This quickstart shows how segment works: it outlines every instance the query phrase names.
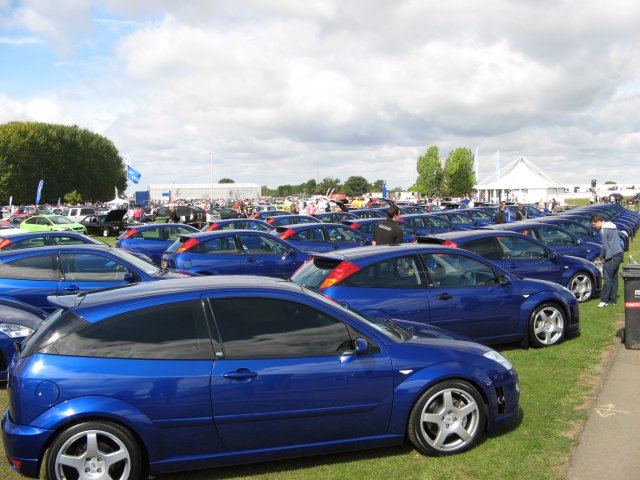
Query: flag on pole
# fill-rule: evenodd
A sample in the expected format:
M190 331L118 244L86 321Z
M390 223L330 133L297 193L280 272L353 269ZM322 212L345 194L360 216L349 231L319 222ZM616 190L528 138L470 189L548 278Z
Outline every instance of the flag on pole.
M387 190L386 181L383 181L382 186L382 196L383 198L387 198Z
M500 155L499 150L497 150L496 155L496 175L497 179L500 179L500 169L501 171L500 162Z
M138 184L141 176L140 172L136 170L131 166L131 162L128 155L129 154L125 155L125 163L127 167L127 179L131 181L132 183L137 184ZM116 197L117 199L117 194Z
M41 198L41 194L44 183L43 179L41 179L38 184L36 197L35 204L38 206Z

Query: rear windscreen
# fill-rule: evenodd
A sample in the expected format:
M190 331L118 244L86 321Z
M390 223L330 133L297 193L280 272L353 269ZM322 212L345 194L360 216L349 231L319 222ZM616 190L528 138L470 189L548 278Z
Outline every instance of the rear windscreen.
M294 282L312 289L318 289L322 284L331 271L341 263L341 260L321 258L314 258L313 260L306 263L299 269L294 274L290 279Z

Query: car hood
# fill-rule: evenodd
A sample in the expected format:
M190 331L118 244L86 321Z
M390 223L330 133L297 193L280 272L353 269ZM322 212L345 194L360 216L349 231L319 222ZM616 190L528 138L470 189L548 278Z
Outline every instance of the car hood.
M105 220L110 222L117 221L122 221L127 212L126 210L112 210L107 213Z
M415 338L436 338L450 340L464 340L471 341L468 337L451 332L432 325L412 321L393 318L392 321L410 330Z

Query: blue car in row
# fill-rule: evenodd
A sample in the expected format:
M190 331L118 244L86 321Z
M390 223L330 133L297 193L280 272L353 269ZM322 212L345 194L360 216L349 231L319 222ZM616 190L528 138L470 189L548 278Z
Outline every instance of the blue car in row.
M125 251L105 245L84 245L51 246L0 252L0 298L20 301L50 312L56 309L47 302L48 295L77 294L83 292L136 282L163 280L171 278L184 278L191 275L184 273L165 271Z
M220 230L180 236L162 255L161 267L175 269L201 275L230 275L243 274L287 278L308 258L308 254L295 246L269 233L250 230Z
M88 294L80 299L62 297L50 300L60 309L24 343L9 372L7 387L9 406L2 419L3 447L11 465L20 474L37 478L42 466L47 478L136 480L175 471L403 444L407 438L421 454L453 454L473 448L486 432L509 425L519 417L519 382L517 372L501 354L483 345L456 339L438 329L372 319L289 281L247 276L198 277L177 281L155 282Z
M344 224L330 223L317 223L313 224L296 224L285 226L277 227L275 233L279 238L288 242L305 251L322 252L344 249L353 248L371 244L370 238L363 233Z
M182 224L169 223L165 224L152 224L140 225L130 228L121 234L117 239L115 244L117 248L143 254L150 258L155 266L159 266L161 262L162 256L169 246L175 242L179 236L186 234L199 232L198 229L190 225Z
M476 230L451 232L417 238L419 243L438 244L468 250L489 260L500 267L514 274L529 278L551 281L569 289L579 301L583 302L595 297L601 289L602 276L598 268L590 261L568 255L562 255L549 246L530 236L504 229L480 229Z
M324 254L316 254L291 277L292 281L321 293L365 314L381 318L396 318L435 326L479 342L491 344L519 342L537 347L556 345L568 335L579 332L579 312L577 300L569 290L551 282L519 278L474 253L440 245L404 244L402 245L365 247Z

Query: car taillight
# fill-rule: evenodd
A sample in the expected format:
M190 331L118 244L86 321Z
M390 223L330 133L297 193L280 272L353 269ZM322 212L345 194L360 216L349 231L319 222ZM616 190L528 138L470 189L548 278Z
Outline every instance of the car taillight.
M282 239L286 239L290 237L296 233L295 230L291 229L286 229L284 232L279 235L279 238Z
M219 226L220 225L216 223L212 223L207 227L206 231L211 231L216 230Z
M275 219L273 218L269 218L265 221L269 224L271 224L275 222Z
M454 248L458 248L458 245L454 242L450 240L445 240L443 244L443 245L448 246Z
M1 250L5 248L12 243L14 243L9 239L5 238L4 240L3 238L1 242L0 240L0 250Z
M347 226L351 226L349 227L356 229L358 229L362 226L358 223L354 223L356 222L350 224Z
M361 268L347 261L343 261L327 276L319 288L321 290L335 285L346 278L360 270Z
M175 253L178 254L187 251L196 245L202 243L195 239L191 238L186 241L177 249Z
M137 234L138 232L138 230L132 228L126 231L122 238L123 239L129 238Z
M259 214L258 213L254 213L250 218L255 219L259 218Z

